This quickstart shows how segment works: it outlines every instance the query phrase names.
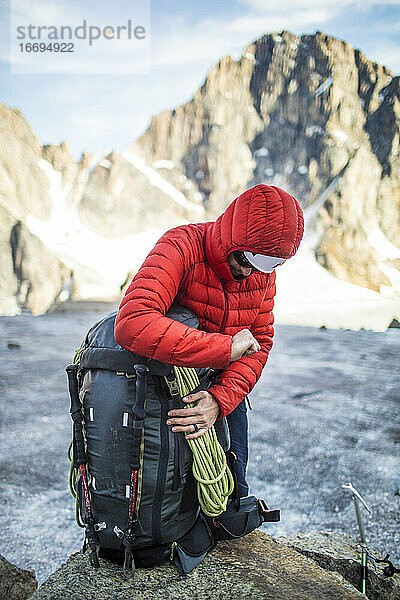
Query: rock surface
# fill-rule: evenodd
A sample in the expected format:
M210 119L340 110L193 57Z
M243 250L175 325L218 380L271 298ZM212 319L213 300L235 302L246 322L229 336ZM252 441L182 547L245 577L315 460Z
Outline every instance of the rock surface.
M29 309L33 314L44 313L54 302L69 274L62 263L29 229L25 224L29 214L41 220L49 218L51 210L51 197L48 179L40 166L41 148L29 125L19 110L9 109L0 103L0 314L14 314L22 309Z
M391 322L388 327L388 329L400 329L400 321L398 319L394 318Z
M31 596L33 592L37 589L37 583L34 571L28 570L24 570L8 562L5 558L0 555L0 600L24 600Z
M360 567L361 545L349 535L332 531L322 531L320 532L298 533L286 536L281 536L276 539L289 547L312 559L324 569L337 572L358 589L360 582ZM368 570L367 595L370 600L400 600L400 575L396 574L392 577L385 577L383 573L384 565L376 562L376 569L368 562ZM379 559L384 558L377 553L368 548L371 555Z
M325 571L309 559L288 548L263 532L257 531L237 541L219 543L216 549L191 573L185 577L180 576L174 566L168 564L150 569L138 569L134 577L124 574L120 567L103 560L97 572L91 567L88 557L79 553L74 555L55 573L51 576L30 599L35 600L121 599L162 600L173 598L184 600L228 600L232 599L307 600L354 600L364 597L338 574Z

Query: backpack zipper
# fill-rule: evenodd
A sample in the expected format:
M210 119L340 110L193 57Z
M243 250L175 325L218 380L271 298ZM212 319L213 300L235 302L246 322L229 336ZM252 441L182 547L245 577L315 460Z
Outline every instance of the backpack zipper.
M170 550L170 561L173 561L174 559L174 554L176 545L177 547L177 542L175 541L173 542L172 542Z

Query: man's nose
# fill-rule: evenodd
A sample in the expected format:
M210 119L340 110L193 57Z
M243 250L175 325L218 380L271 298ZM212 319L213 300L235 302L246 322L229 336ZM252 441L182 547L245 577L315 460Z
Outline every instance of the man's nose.
M242 267L241 265L241 271L244 276L248 277L252 272L252 267Z

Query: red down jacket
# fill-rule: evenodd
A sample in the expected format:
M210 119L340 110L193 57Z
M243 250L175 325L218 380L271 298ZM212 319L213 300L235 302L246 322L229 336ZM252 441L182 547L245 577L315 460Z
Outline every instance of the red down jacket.
M178 366L207 367L224 370L215 384L208 390L219 403L221 418L230 413L252 389L260 376L273 343L273 307L275 291L275 273L267 274L255 272L242 281L236 281L232 276L227 259L228 254L235 250L245 250L285 258L293 256L298 248L303 232L303 218L300 206L296 199L278 187L260 184L246 191L234 200L216 221L179 226L166 232L155 245L134 277L120 305L115 326L115 339L121 346L140 355ZM248 327L262 348L256 353L230 363L232 336L244 328ZM174 300L193 311L199 319L201 329L197 330L163 316Z

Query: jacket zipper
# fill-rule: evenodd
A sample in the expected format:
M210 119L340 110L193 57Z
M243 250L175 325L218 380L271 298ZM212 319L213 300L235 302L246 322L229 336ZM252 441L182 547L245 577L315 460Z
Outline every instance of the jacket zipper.
M161 541L161 514L162 504L164 496L169 454L169 435L168 428L166 424L168 408L168 400L164 388L160 382L158 382L158 389L161 407L160 422L160 458L158 466L156 486L155 494L152 512L152 525L153 541L154 545L160 545Z

